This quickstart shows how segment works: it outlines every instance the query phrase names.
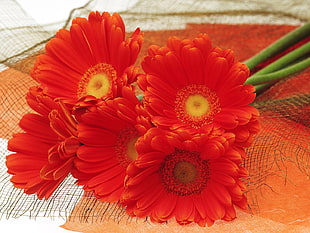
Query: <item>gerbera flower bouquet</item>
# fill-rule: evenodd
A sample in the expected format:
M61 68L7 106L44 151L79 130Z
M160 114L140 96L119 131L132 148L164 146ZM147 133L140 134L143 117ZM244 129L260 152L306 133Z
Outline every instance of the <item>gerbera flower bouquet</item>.
M39 199L49 199L67 175L72 175L85 191L90 191L100 201L119 204L130 216L143 218L148 217L151 221L159 223L174 219L181 225L194 222L202 226L211 225L218 219L230 221L236 218L235 207L247 209L246 190L241 178L248 176L242 164L246 156L245 149L251 145L254 135L259 131L258 110L251 106L257 92L281 77L309 66L309 58L299 61L309 50L309 42L275 62L257 72L253 69L264 61L258 57L268 58L284 48L258 55L243 64L236 61L232 51L214 47L207 34L201 34L192 39L169 38L166 47L151 45L139 68L136 63L143 41L143 34L138 28L126 39L125 26L119 14L91 12L87 18L75 18L69 30L62 29L46 45L45 53L38 56L30 75L39 85L30 88L25 99L34 112L27 114L20 120L20 126L24 132L13 135L7 147L12 153L6 159L7 170L12 176L11 181L15 187L23 189L26 194L36 194ZM308 31L308 24L298 31ZM290 72L281 69L289 64ZM299 37L305 38L306 33Z

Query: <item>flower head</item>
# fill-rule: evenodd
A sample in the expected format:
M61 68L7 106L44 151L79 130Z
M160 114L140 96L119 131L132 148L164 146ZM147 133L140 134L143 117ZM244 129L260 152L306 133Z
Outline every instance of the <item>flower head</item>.
M125 27L122 19L119 14L115 13L111 15L108 13L91 12L87 19L79 17L73 20L70 30L62 29L57 33L55 38L51 39L46 46L46 53L39 56L31 73L32 77L40 83L47 94L53 98L61 97L73 103L80 98L86 95L91 95L97 98L108 99L114 98L119 95L119 91L122 86L127 86L136 80L136 70L132 66L135 62L141 47L142 41L142 35L138 29L127 39L125 39Z
M41 89L33 86L27 96L27 100L30 106L40 114L26 114L21 120L19 125L26 132L16 134L9 140L8 149L14 153L7 156L6 161L8 172L14 176L10 179L15 187L24 189L25 193L29 194L36 193L40 200L43 198L48 199L61 183L73 169L73 162L76 156L76 151L80 144L77 138L76 123L68 111L61 102L56 102L49 97L43 94Z
M181 40L174 37L169 39L167 47L151 46L146 57L142 63L142 66L146 74L142 75L138 79L138 83L145 95L144 100L146 107L152 116L152 120L156 125L169 129L188 129L195 132L200 131L212 126L221 127L227 130L231 130L241 125L245 125L252 121L255 121L258 115L258 111L249 105L255 98L254 87L250 85L243 85L249 75L249 71L246 66L235 61L231 50L224 50L212 46L207 34L202 34L192 40Z
M152 221L159 222L164 222L174 217L178 223L183 224L195 222L202 226L208 225L212 225L215 220L221 219L229 221L235 218L235 210L233 204L245 208L246 204L246 200L243 192L245 188L239 178L246 175L245 169L240 166L230 158L240 156L239 152L230 148L234 142L234 136L230 133L219 133L214 131L209 134L202 134L194 136L184 132L180 134L173 133L156 128L151 128L137 143L136 148L139 155L137 159L129 165L125 182L125 190L120 201L126 206L127 213L132 216L144 217L149 216Z
M97 198L103 201L115 202L118 201L120 196L123 191L124 187L123 183L127 166L136 159L137 155L135 144L137 140L151 125L147 118L146 114L144 118L141 114L141 109L137 107L140 103L133 93L123 94L128 98L120 97L106 101L94 111L87 112L82 115L78 127L79 139L83 145L78 150L78 157L75 162L79 175L75 175L80 179L79 183L84 185L84 189L88 191L93 191Z

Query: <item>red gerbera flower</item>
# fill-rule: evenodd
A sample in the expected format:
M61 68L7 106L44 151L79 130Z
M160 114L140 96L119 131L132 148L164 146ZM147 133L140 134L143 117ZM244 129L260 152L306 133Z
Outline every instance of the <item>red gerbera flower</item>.
M141 112L141 108L136 108L140 103L133 93L128 92L123 94L126 98L120 97L104 102L94 111L87 112L81 115L78 127L78 135L79 139L83 145L78 150L78 157L75 163L79 174L75 176L79 179L79 184L83 184L86 191L93 191L97 198L103 201L115 202L118 201L125 185L123 185L126 169L130 162L135 160L137 156L135 148L135 142L147 129L151 127L150 123L147 119Z
M152 116L152 121L158 126L171 129L186 128L197 132L210 126L221 127L228 130L235 129L237 126L244 125L257 120L258 112L255 108L249 105L255 98L254 87L250 85L243 85L249 75L249 70L245 65L235 61L231 50L224 50L212 46L208 36L205 33L192 40L180 40L174 37L169 39L167 47L159 47L154 45L149 48L148 55L141 64L146 74L142 75L138 78L138 84L145 94L144 99L147 108Z
M86 95L92 95L98 98L108 99L118 96L119 87L125 86L135 81L136 77L136 70L132 66L135 62L141 47L142 41L142 35L138 28L129 38L125 40L125 27L122 19L119 14L115 13L112 15L106 12L101 14L97 12L90 12L88 19L82 18L77 18L73 20L70 30L61 29L54 38L49 41L46 46L46 53L39 56L31 73L33 78L39 82L47 94L53 98L62 97L73 103L78 99Z
M121 198L121 203L125 204L127 213L132 216L143 217L150 216L151 221L160 222L164 222L174 217L179 224L186 224L195 222L202 226L208 225L212 225L215 220L222 219L228 221L233 220L236 215L234 205L245 208L247 204L246 199L243 193L245 188L239 178L245 176L247 173L244 168L238 165L235 158L241 157L238 150L234 150L231 146L234 142L234 137L232 133L222 133L211 132L211 134L201 134L194 136L189 135L184 132L180 135L156 128L151 128L137 143L136 148L139 155L137 159L129 165L125 182L125 190Z
M48 199L55 190L73 169L73 161L76 156L76 151L80 144L77 139L76 123L64 106L61 102L55 102L49 97L43 94L40 88L32 87L27 96L27 100L30 106L40 114L26 114L21 120L19 125L26 132L15 134L8 144L8 149L16 153L11 154L6 157L6 163L9 173L13 175L11 180L15 187L24 189L25 193L30 194L36 193L39 199L43 198Z

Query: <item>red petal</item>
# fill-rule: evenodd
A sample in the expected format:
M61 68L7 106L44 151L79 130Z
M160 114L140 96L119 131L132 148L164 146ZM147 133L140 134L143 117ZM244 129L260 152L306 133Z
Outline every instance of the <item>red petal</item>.
M214 182L213 181L211 185L210 183L210 190L217 199L219 201L226 206L228 206L232 205L231 195L230 194L226 188L226 187L220 184Z
M226 129L232 129L238 126L238 119L234 114L221 112L222 113L217 114L214 120L214 121L218 123L223 127Z
M186 224L191 222L194 221L195 211L194 202L192 197L190 196L179 196L178 198L178 202L176 207L175 212L176 221L180 224Z
M162 196L162 197L159 201L158 205L156 205L152 213L152 218L156 220L158 222L166 221L172 217L174 213L175 207L176 209L177 199L175 195L171 193L167 193L167 194Z
M93 53L92 48L88 39L88 36L82 29L79 24L73 24L70 29L71 37L73 45L76 50L79 54L80 57L83 57L84 61L87 65L89 67L90 67L96 64Z
M47 43L46 48L47 54L51 55L53 58L55 55L55 59L58 60L69 68L74 70L80 73L85 73L83 72L89 68L89 67L85 62L79 55L72 46L71 44L58 38L53 38Z
M209 214L208 214L212 220L217 220L223 218L225 214L225 208L214 196L209 190L205 190L202 194L205 199L206 202L207 200L207 209Z
M228 175L221 173L220 173L217 171L215 171L211 170L212 174L212 179L213 179L222 184L226 186L232 186L236 184L236 183L235 179Z

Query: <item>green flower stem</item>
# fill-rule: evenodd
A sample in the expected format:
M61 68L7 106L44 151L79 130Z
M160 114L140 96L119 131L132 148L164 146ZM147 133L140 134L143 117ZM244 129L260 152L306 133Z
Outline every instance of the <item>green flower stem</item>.
M259 75L266 74L279 70L287 66L287 65L292 63L298 59L309 53L310 55L310 42L309 42L298 48L283 56L269 65L262 69L257 72L250 77L250 79L254 78L254 77Z
M306 59L287 67L286 66L293 63L294 62L298 59L301 58L309 53L310 53L310 41L302 46L296 49L282 57L277 60L271 64L267 66L261 70L250 76L246 82L246 84L250 84L255 85L270 82L274 82L288 75L290 75L301 70L306 68L310 66L309 62L309 58Z
M250 84L255 85L267 83L273 83L279 80L280 79L295 73L304 69L310 66L310 57L309 57L305 59L287 67L277 71L270 73L266 74L254 75L245 82L245 84Z
M310 35L310 21L302 26L292 31L273 43L269 46L260 52L244 62L243 63L247 65L249 68L251 70L260 63L265 61L271 57L283 51L292 45L305 38Z
M270 87L273 83L268 83L264 84L254 85L255 90L256 94L260 94L261 93Z

